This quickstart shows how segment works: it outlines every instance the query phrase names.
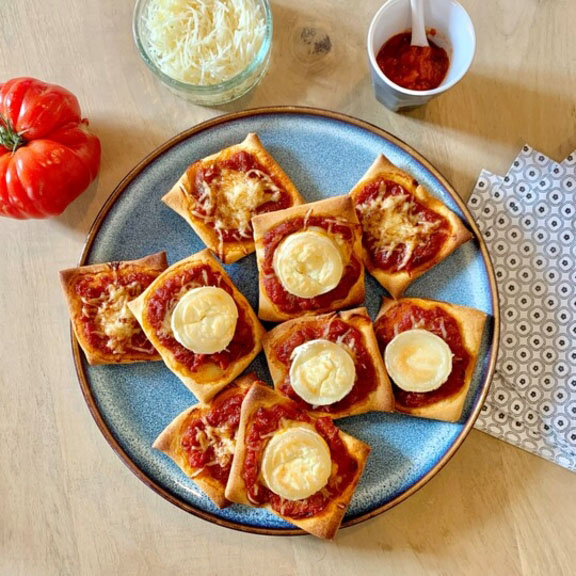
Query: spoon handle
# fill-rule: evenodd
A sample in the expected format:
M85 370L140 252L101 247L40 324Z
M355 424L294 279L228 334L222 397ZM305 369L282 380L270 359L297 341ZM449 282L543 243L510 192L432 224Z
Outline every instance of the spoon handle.
M424 0L410 0L412 20L412 28L411 45L420 46L429 46L426 33L424 18Z

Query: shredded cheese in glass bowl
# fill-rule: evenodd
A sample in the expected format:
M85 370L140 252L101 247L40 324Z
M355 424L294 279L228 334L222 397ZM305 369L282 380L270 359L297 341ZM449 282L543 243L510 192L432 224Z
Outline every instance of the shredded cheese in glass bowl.
M272 35L272 18L268 0L138 0L134 13L133 33L136 44L145 63L163 83L178 94L198 104L211 105L224 104L242 96L257 84L266 71L269 59Z

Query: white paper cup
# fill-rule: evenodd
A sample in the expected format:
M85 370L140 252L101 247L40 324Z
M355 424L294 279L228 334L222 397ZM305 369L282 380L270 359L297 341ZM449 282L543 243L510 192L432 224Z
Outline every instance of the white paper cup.
M425 23L427 29L434 28L437 32L433 42L447 51L450 60L450 64L445 78L437 88L422 91L406 89L387 78L377 64L376 57L382 45L394 35L411 30L411 21L410 0L388 0L376 13L369 28L367 40L367 48L371 70L372 82L377 100L393 111L412 108L425 104L433 98L445 92L463 78L473 61L476 45L474 26L466 10L455 0L429 0L425 2Z

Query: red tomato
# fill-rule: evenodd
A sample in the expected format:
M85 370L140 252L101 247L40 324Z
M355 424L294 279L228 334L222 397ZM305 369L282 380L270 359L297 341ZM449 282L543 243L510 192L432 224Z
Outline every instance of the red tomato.
M99 170L101 150L99 140L88 128L88 120L82 119L78 100L72 93L60 86L46 83L32 78L15 78L0 85L0 215L19 219L48 217L61 214L68 205L85 190L95 178Z

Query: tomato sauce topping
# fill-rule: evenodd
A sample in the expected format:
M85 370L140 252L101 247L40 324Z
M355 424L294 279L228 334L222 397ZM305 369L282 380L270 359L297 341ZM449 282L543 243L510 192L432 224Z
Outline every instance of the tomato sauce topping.
M159 274L159 272L147 272L134 269L120 269L117 263L111 263L109 271L92 274L80 274L73 285L73 290L82 300L82 307L80 320L85 338L91 347L108 355L115 354L119 352L110 346L111 339L103 332L102 319L100 315L100 307L111 300L110 290L120 289L132 300L139 296L152 282ZM154 356L157 352L142 330L136 319L132 316L126 321L130 322L133 332L128 342L122 342L123 352Z
M364 339L360 330L335 315L331 320L308 321L299 329L289 334L287 338L280 342L275 352L277 358L289 371L292 353L295 348L308 341L321 338L338 343L351 352L353 357L356 370L356 378L353 388L342 400L329 405L313 407L302 399L294 390L290 382L289 374L287 373L285 380L280 383L279 388L280 392L308 409L329 413L335 413L347 409L351 406L366 399L371 392L376 389L377 381L376 371L371 357L364 343Z
M226 370L230 365L250 352L254 345L254 338L253 331L246 312L242 306L238 306L238 320L233 338L225 350L212 354L197 354L181 345L174 337L172 332L166 329L165 320L175 307L181 295L193 288L203 286L218 286L233 296L233 289L220 274L212 269L206 264L178 271L167 279L149 298L145 312L147 319L154 331L155 335L164 347L171 351L176 361L191 372L195 372L207 363L216 364L221 370Z
M376 57L377 64L384 74L393 82L398 85L411 90L421 91L434 89L440 85L444 79L449 67L449 58L447 52L429 39L429 47L411 46L411 32L405 32L396 35L389 39L380 49Z
M470 354L466 350L458 323L454 317L438 306L426 309L409 302L400 302L395 305L382 317L377 320L375 324L376 334L382 354L390 341L399 333L416 328L428 330L443 339L449 346L453 355L452 362L452 370L446 382L437 389L427 393L417 393L404 391L392 382L393 390L397 404L410 408L429 405L457 394L465 384L465 374L471 360Z
M297 519L312 517L323 511L331 500L338 497L353 481L358 468L358 462L349 452L341 438L338 430L329 417L318 418L314 423L316 431L323 437L330 449L332 461L336 470L332 472L327 484L323 489L305 499L293 501L282 498L267 488L259 479L260 463L266 445L271 435L281 427L283 420L312 423L311 419L302 408L292 405L278 404L269 408L261 407L256 410L248 424L246 439L246 455L242 472L242 477L245 483L249 499L254 503L260 505L269 503L275 511L286 517Z
M262 266L263 284L269 298L279 309L287 313L292 313L301 310L316 310L329 309L334 301L345 298L360 276L361 270L361 262L352 254L350 260L345 267L343 275L338 285L330 291L312 298L301 298L286 291L280 282L275 272L273 264L274 252L282 240L291 234L313 227L320 227L326 230L329 234L341 236L346 242L353 243L354 239L353 225L320 216L311 216L307 218L298 217L283 222L266 233L263 240L265 251Z
M216 160L207 166L201 166L196 172L194 183L190 193L198 201L204 192L204 184L213 185L217 193L211 196L211 203L206 206L201 202L196 203L195 210L206 216L214 216L218 210L218 202L225 200L219 184L219 180L224 172L237 172L240 176L252 179L262 179L258 172L266 174L278 190L272 190L266 187L266 182L264 178L264 187L271 192L275 192L276 199L265 202L256 208L253 215L287 208L292 205L291 197L277 177L269 172L259 161L255 155L245 151L239 151L226 158ZM243 234L236 228L220 228L218 232L224 242L235 242L247 239L246 233L251 237L253 232L251 222L248 231ZM214 229L217 221L209 219L205 222Z
M413 232L415 244L410 254L405 240L397 234L393 235L397 238L389 246L380 244L380 239L375 237L365 229L363 236L363 243L371 260L376 267L389 272L404 271L409 272L431 262L441 249L450 236L450 223L445 217L427 207L421 202L409 191L398 183L381 177L366 185L355 201L357 207L362 204L369 204L376 201L381 202L390 197L406 197L404 201L408 205L404 218L409 222L417 222L416 227ZM357 208L357 214L361 223L367 217ZM390 230L391 236L394 231Z
M194 469L203 469L203 473L225 484L229 476L232 462L233 452L226 451L224 456L217 457L214 443L201 442L203 438L207 438L207 426L216 428L220 437L235 441L239 425L241 406L248 389L243 389L231 394L226 394L222 397L215 400L214 404L203 417L195 416L193 412L190 418L184 423L181 429L181 435L180 446L186 455L189 466Z

